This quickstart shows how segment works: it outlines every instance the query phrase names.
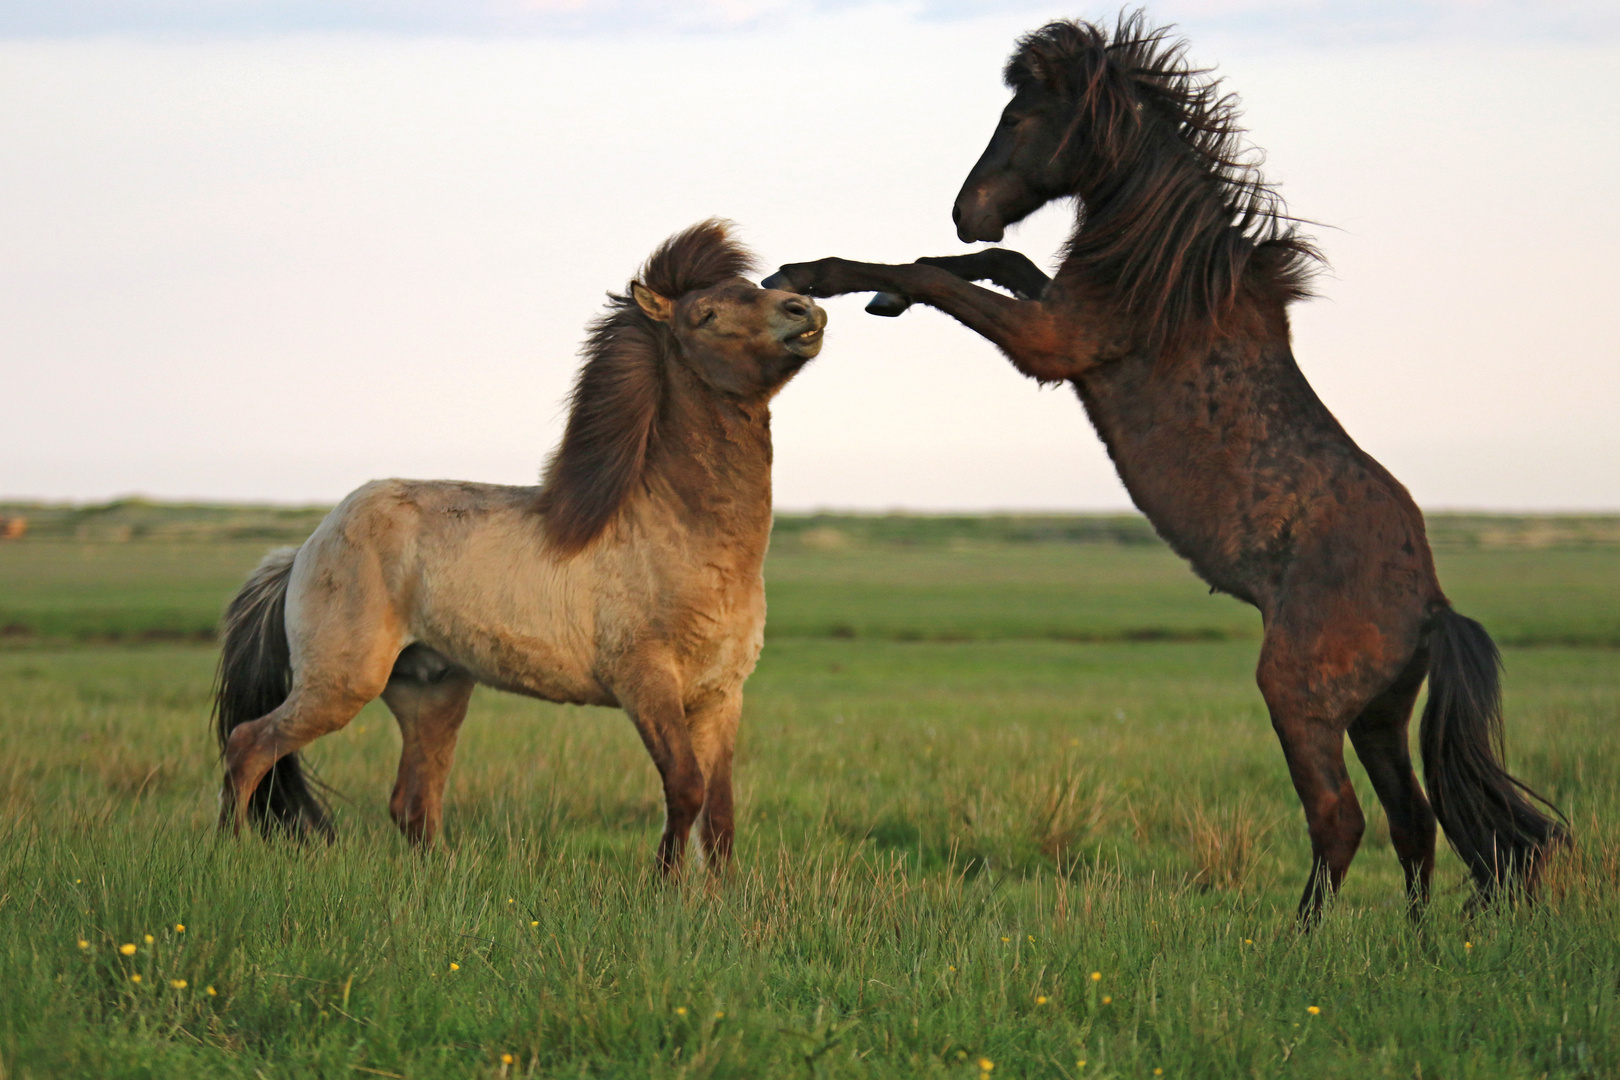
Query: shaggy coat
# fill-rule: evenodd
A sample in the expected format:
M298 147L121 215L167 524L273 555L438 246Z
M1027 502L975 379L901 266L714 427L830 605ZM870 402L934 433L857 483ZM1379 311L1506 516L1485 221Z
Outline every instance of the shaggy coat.
M962 241L1000 241L1006 227L1053 199L1073 198L1077 221L1056 275L1050 280L1024 256L1000 248L892 267L837 259L787 265L765 282L819 296L877 290L871 311L897 315L912 299L939 308L989 339L1024 373L1044 382L1070 381L1136 503L1172 547L1212 586L1257 606L1266 626L1257 677L1306 814L1314 857L1300 912L1312 919L1346 872L1363 834L1364 820L1342 759L1347 732L1384 806L1415 910L1429 894L1437 817L1485 896L1529 885L1562 830L1502 765L1497 651L1480 625L1454 612L1438 584L1420 512L1402 485L1353 441L1306 382L1291 353L1287 305L1306 294L1316 256L1244 152L1234 99L1184 59L1184 46L1136 15L1123 18L1112 35L1090 24L1057 21L1023 38L1004 71L1014 96L952 210ZM1421 735L1428 793L1416 782L1407 751L1407 722L1426 674L1432 684ZM979 279L1001 284L1012 296L968 284Z
M390 813L411 839L430 843L439 829L443 792L460 726L476 683L556 702L622 707L634 721L663 779L668 817L659 857L667 871L679 867L687 833L701 811L710 858L725 860L732 841L731 761L745 681L759 656L766 613L761 569L772 525L769 400L819 349L825 314L805 297L760 289L743 279L750 257L712 220L668 240L591 329L565 435L539 488L442 481L385 480L367 484L342 500L301 548L271 554L227 612L216 716L226 767L221 824L330 832L328 817L302 776L296 752L316 738L346 725L366 702L381 695L399 721L404 745Z

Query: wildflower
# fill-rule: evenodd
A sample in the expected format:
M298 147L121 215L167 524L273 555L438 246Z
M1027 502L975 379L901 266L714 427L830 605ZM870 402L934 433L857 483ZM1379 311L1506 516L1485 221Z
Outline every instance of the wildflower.
M1111 1004L1112 1000L1111 996L1104 996L1102 999L1102 1004L1107 1005Z
M138 973L136 973L131 976L132 983L139 984L142 980L142 976Z
M1153 1071L1153 1075L1158 1076L1163 1076L1163 1069L1160 1067L1155 1067Z
M987 1058L979 1058L978 1064L982 1072L987 1073L991 1072L995 1067L994 1062Z
M186 928L184 924L180 923L176 923L174 928L176 933L182 933L186 932Z
M89 942L84 939L78 939L78 947L82 950L88 950L89 946Z
M685 1016L687 1013L687 1008L683 1006L677 1006L674 1011L677 1016Z
M451 972L460 970L460 964L453 962L449 966Z
M724 1011L716 1011L714 1018L717 1021L724 1019L725 1015Z
M1466 950L1471 950L1473 947L1473 943L1470 941L1465 941L1464 946Z
M79 884L82 883L82 879L75 879L75 884Z
M205 987L205 993L210 997L218 995L214 986L210 985Z
M1091 981L1098 982L1102 980L1102 975L1100 971L1093 971L1090 976Z
M188 984L186 980L182 979L171 979L170 984L171 988L175 990L182 990L186 988Z
M1002 936L1000 940L1004 943L1010 942L1010 937L1006 936Z
M1319 1015L1321 1011L1319 1007L1314 1005L1312 1005L1307 1007L1307 1013L1312 1016Z
M537 928L539 924L537 920L531 920L531 928Z
M1038 1006L1045 1006L1048 1002L1048 998L1043 995L1035 997L1035 1004Z
M514 1063L514 1056L509 1053L503 1053L501 1056L501 1061L503 1065L510 1065Z
M513 898L509 898L507 902L510 905L514 904L514 902L515 902Z
M948 966L948 970L953 973L957 971L957 968L953 965Z
M1027 935L1027 939L1029 943L1035 943L1035 938L1031 935Z
M131 956L135 954L137 950L137 946L132 943L127 943L119 947L120 954L127 956Z
M154 936L150 934L146 934L143 939L145 943L149 945L153 944L155 940Z
M1245 937L1244 942L1245 945L1253 945L1253 940Z
M1076 1068L1084 1068L1087 1063L1086 1059L1078 1059L1076 1063Z

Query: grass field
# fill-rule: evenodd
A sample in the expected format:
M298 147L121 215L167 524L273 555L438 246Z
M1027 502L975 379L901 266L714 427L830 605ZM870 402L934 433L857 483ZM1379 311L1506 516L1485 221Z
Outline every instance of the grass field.
M0 546L0 700L0 1076L809 1077L1599 1077L1620 1074L1620 550L1605 543L1449 545L1438 556L1449 593L1507 643L1510 760L1569 813L1579 844L1556 863L1544 905L1467 918L1461 865L1446 853L1430 918L1414 929L1403 917L1399 872L1366 778L1352 765L1370 830L1340 900L1318 932L1299 935L1291 916L1309 856L1301 816L1252 679L1258 620L1243 606L1208 594L1166 551L1151 542L1067 543L973 533L950 542L899 542L818 523L786 535L771 558L771 637L750 689L739 760L739 871L731 882L663 886L648 872L661 814L654 771L623 715L478 692L451 777L446 848L424 858L406 851L385 813L399 739L377 704L311 754L337 796L340 842L314 849L219 840L211 830L217 779L206 719L214 652L202 637L267 540L32 539Z

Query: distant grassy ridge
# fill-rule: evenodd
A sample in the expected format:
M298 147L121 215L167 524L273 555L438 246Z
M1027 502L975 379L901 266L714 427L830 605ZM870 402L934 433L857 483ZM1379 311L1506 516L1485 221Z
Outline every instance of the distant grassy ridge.
M1152 547L1163 544L1144 517L1137 513L1011 514L952 515L811 513L777 515L772 543L780 548L828 551L871 546L923 547L1022 544L1105 544ZM94 504L0 501L0 519L25 519L25 538L98 542L145 540L208 542L247 540L300 543L331 508L325 505L289 506L160 502L137 497ZM1541 549L1620 547L1620 514L1564 515L1497 515L1470 513L1435 513L1427 516L1429 538L1436 548Z
M770 637L929 641L1199 642L1256 638L1262 628L1252 608L1208 591L1138 515L814 515L779 515L767 570ZM93 507L0 504L0 518L26 516L30 526L19 540L0 541L0 646L33 646L43 642L211 640L224 604L269 547L303 540L325 509L192 505L125 500ZM1501 644L1620 647L1620 517L1506 517L1440 514L1430 519L1443 583L1459 609L1482 620Z

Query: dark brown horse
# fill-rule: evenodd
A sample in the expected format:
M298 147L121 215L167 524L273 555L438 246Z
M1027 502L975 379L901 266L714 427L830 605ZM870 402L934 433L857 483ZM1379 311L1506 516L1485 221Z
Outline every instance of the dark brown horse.
M1257 606L1266 627L1257 676L1308 821L1314 864L1299 910L1310 921L1344 878L1365 825L1342 756L1347 731L1385 809L1415 912L1430 893L1437 818L1486 899L1529 889L1561 828L1502 766L1498 650L1479 624L1453 611L1437 580L1421 514L1402 485L1356 445L1310 388L1291 355L1287 305L1306 295L1317 254L1293 229L1269 187L1245 160L1233 99L1184 59L1186 46L1134 15L1123 17L1112 35L1085 23L1055 22L1021 39L1004 72L1014 96L957 198L954 215L962 241L1000 241L1005 228L1053 199L1075 197L1078 219L1057 275L1050 280L1018 253L997 250L894 267L831 259L785 266L765 284L817 296L875 290L878 313L896 313L914 299L947 313L995 343L1021 372L1044 382L1071 381L1139 509L1211 586ZM1414 775L1407 744L1407 721L1426 675L1431 685L1420 733L1428 797ZM1013 297L968 283L988 278Z

